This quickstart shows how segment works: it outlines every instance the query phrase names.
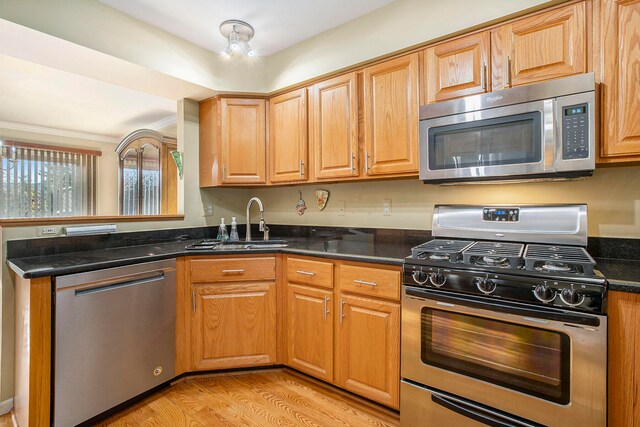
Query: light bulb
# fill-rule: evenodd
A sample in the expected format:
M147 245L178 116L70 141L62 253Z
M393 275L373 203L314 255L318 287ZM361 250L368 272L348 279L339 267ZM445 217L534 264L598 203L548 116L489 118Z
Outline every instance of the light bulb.
M244 41L242 44L242 49L243 47L244 53L248 56L252 56L255 54L252 49L250 44L248 41Z
M240 47L239 36L238 32L235 31L235 29L230 33L229 38L229 46L232 50L236 50Z
M247 52L247 56L251 57L255 56L255 51L252 49L251 49Z
M221 56L225 57L227 58L231 56L231 50L228 44L224 50L223 52L222 50Z

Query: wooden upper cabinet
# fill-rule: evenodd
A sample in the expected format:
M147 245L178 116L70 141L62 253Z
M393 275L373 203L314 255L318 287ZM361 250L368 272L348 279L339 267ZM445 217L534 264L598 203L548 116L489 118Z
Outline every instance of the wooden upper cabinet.
M425 49L423 69L425 70L424 83L426 94L426 102L431 103L490 91L489 72L488 74L490 55L490 35L488 31L478 33L443 43Z
M416 174L418 169L418 114L419 104L418 75L419 61L416 53L364 68L363 109L364 113L365 167L365 175Z
M313 148L315 179L321 180L357 176L358 172L358 109L357 86L357 74L354 72L315 84L312 91L310 119L310 126L311 144Z
M266 183L266 101L261 99L212 98L200 102L200 155L199 159L200 167L200 187L206 187L224 185L253 185Z
M640 1L603 0L601 4L600 23L601 32L600 51L603 66L601 91L603 120L601 122L601 156L610 158L601 160L608 162L640 160L640 96L639 92L640 72Z
M492 85L494 90L587 72L587 55L585 3L581 2L534 15L502 26L492 31Z
M296 182L308 180L307 151L308 147L307 124L307 89L303 88L273 97L269 101L269 136L270 182Z
M220 109L222 182L232 184L266 184L266 102L262 99L225 99L221 100Z

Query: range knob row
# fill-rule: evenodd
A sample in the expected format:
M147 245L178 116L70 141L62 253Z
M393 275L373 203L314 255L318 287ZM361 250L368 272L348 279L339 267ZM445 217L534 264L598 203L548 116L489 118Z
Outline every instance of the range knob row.
M578 293L575 289L569 288L565 288L560 291L560 299L565 304L572 307L577 306L583 303L585 296ZM552 302L557 297L557 292L545 284L541 284L536 286L533 291L535 297L540 301L546 303Z
M415 281L419 284L425 284L428 280L433 286L440 287L444 285L446 281L446 277L440 273L432 272L428 274L422 271L418 271L414 271L412 276Z

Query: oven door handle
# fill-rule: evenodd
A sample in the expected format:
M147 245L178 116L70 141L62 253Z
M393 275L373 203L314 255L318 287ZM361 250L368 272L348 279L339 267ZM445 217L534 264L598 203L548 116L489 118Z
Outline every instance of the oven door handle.
M493 427L536 427L541 425L521 421L517 419L482 408L451 397L446 397L436 393L432 393L431 397L431 401L449 410L457 413L465 417Z
M577 313L560 312L552 309L527 307L523 307L514 303L511 305L506 305L491 301L480 301L466 297L461 297L444 294L433 290L427 291L407 287L405 291L407 295L418 298L434 300L437 302L441 302L504 313L533 318L563 322L573 324L596 327L600 326L600 320L598 317L585 315Z

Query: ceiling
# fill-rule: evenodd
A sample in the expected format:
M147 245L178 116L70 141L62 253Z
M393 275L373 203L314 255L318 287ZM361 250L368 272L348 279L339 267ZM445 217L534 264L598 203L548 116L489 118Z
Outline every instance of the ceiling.
M256 34L251 44L258 56L269 56L309 38L391 3L396 0L243 0L239 1L219 0L101 0L99 1L131 16L175 35L197 45L214 52L220 52L226 47L226 41L219 31L220 23L228 19L237 19L246 21L254 27Z
M147 127L159 122L171 123L176 114L176 101L141 92L8 56L0 54L0 122L71 131L118 139L136 129Z

